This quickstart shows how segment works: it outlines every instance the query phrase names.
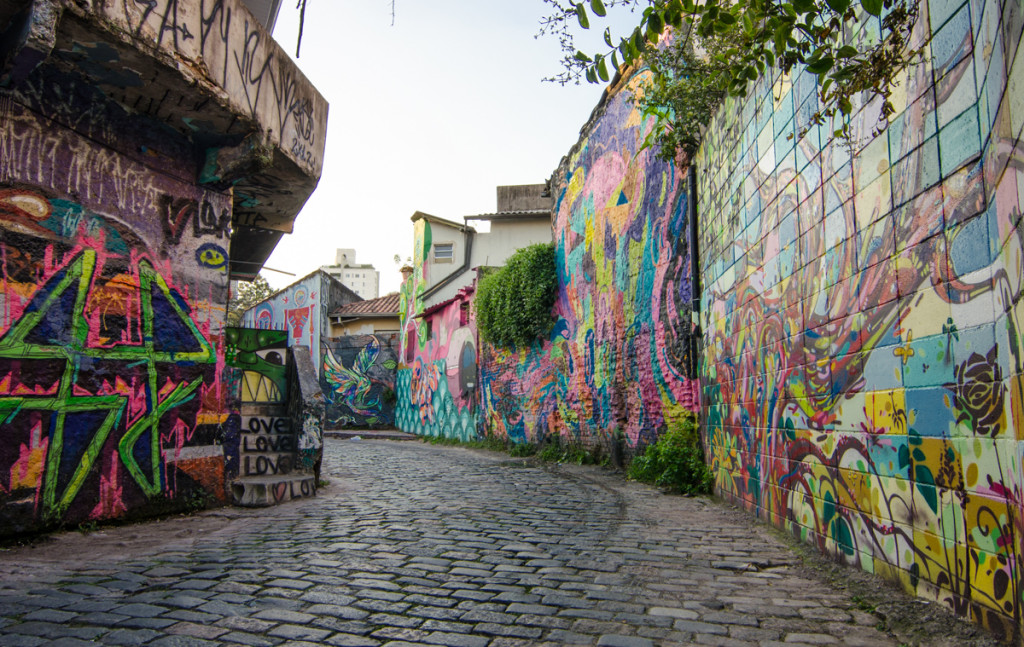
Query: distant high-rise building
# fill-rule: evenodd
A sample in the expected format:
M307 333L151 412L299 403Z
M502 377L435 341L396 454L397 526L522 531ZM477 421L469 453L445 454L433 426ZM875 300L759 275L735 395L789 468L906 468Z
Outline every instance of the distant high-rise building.
M322 266L321 269L337 279L344 285L355 292L364 299L376 299L379 295L379 273L372 264L359 264L356 260L356 250L349 248L338 248L336 252L336 264Z

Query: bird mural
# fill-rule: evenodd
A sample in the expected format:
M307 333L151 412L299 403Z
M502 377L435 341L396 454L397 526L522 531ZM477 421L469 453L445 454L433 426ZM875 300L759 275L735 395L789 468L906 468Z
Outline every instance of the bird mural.
M355 413L363 416L374 417L379 414L381 405L377 397L369 397L373 383L368 373L375 363L381 351L380 340L371 337L372 341L361 349L350 368L346 368L333 354L328 347L324 359L324 377L331 390L332 399L337 403L342 403Z

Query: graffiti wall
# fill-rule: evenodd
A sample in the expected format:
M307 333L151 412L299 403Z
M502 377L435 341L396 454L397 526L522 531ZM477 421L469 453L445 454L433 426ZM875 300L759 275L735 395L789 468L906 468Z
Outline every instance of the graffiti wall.
M1024 413L1021 201L1024 197L1024 156L1020 141L1024 69L1018 50L1021 6L985 1L922 4L914 38L928 56L909 70L893 98L897 110L888 129L873 137L879 106L866 105L852 121L852 149L831 136L834 126L810 123L817 106L815 76L804 73L760 83L749 99L730 103L720 111L698 157L704 313L703 416L719 492L848 563L901 581L907 590L1006 632L1020 623L1023 582L1017 564L1024 534L1022 472Z
M557 322L549 340L530 349L507 350L484 347L481 351L481 403L487 431L519 441L540 441L552 435L583 443L598 443L619 432L632 447L650 441L685 409L696 410L696 391L689 348L691 332L686 179L674 165L657 161L651 148L640 150L652 123L633 108L629 94L643 78L639 76L608 98L552 179L557 198L554 230L559 276L559 295L555 310Z
M414 311L406 312L402 323L408 322L405 343L405 366L397 373L395 424L404 431L421 435L471 440L478 436L478 418L476 400L477 372L476 330L471 317L473 286L461 289L456 297L420 312L421 316L413 318ZM403 295L415 288L416 274L403 286Z
M138 121L103 102L92 105L93 91L68 81L66 93L32 80L0 98L0 413L0 533L16 532L57 524L116 518L132 513L181 508L191 499L224 499L224 460L219 431L227 416L219 355L227 291L226 250L231 197L185 181L195 170L161 153L186 149L170 134L156 147L151 165L138 157L145 144ZM96 140L114 139L107 120L120 117L124 149L104 146ZM76 128L66 126L73 114Z
M318 270L278 292L268 299L243 314L243 327L265 330L284 331L287 347L304 345L314 349L320 349L322 339L328 326L327 315L330 309L360 298L325 273Z
M230 327L225 329L225 362L227 366L240 370L239 383L239 398L242 403L267 404L285 403L287 397L286 376L287 344L287 331L281 331Z
M340 428L391 426L395 424L395 374L398 363L397 349L390 347L391 336L358 335L328 339L324 344L323 365L320 375L320 385L326 397L326 423L329 428Z

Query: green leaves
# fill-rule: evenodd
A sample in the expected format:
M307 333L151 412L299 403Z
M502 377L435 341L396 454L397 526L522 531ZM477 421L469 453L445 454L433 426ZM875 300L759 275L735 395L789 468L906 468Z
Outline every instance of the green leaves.
M862 0L862 6L866 12L874 16L880 16L883 6L883 0Z
M550 243L534 245L520 249L507 260L505 266L485 276L478 285L475 303L477 315L477 328L482 338L489 343L505 348L526 346L551 330L554 322L551 312L557 293L558 281L554 245Z
M587 16L586 11L582 3L575 4L575 10L580 27L584 29L589 29L590 26L589 19Z
M606 52L590 55L566 47L566 67L590 83L608 82L621 64L634 64L642 58L653 74L651 84L637 100L648 117L654 117L658 154L669 160L679 150L694 151L719 102L725 95L746 96L749 86L759 78L804 71L817 77L819 103L810 121L819 125L838 113L851 114L855 96L865 92L882 98L882 121L893 111L889 97L899 75L919 52L909 49L910 35L917 16L917 0L859 0L861 8L851 0L639 0L644 12L632 32L617 41L609 28L602 31ZM567 5L555 0L544 0L561 11L552 21L564 26L574 15L582 27L589 28L589 17L607 15L606 0L573 0ZM881 34L867 41L851 37L860 30L856 23L875 20L885 10ZM670 26L676 36L667 43L659 41ZM837 130L846 137L850 129L847 123Z

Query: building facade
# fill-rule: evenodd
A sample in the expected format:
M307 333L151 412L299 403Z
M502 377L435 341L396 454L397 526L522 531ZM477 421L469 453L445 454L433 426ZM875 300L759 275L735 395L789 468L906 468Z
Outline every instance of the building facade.
M224 324L229 279L254 277L315 187L322 167L327 104L240 0L207 3L191 0L116 3L25 0L0 4L3 56L0 66L0 348L0 532L5 533L183 509L194 498L225 500L232 469L225 461L235 390L225 367ZM252 60L251 69L240 69L234 61ZM290 83L287 97L278 88L284 78Z
M361 297L366 300L379 298L379 273L372 264L359 264L356 259L356 250L348 248L339 248L336 252L336 264L323 266L320 269L332 276Z

